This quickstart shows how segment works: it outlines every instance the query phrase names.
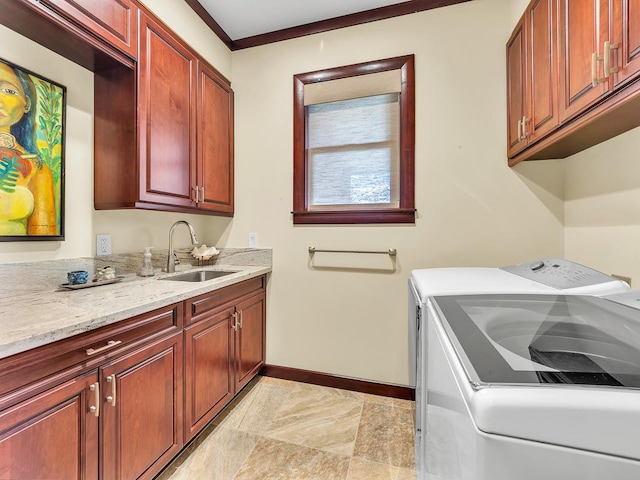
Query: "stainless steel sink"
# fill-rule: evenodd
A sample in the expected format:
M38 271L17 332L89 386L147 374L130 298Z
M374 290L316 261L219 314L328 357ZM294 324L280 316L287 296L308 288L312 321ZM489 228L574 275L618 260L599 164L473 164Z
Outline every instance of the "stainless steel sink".
M232 271L209 270L198 270L194 271L188 271L184 273L158 278L161 280L182 281L187 282L201 282L210 280L235 273L237 272Z

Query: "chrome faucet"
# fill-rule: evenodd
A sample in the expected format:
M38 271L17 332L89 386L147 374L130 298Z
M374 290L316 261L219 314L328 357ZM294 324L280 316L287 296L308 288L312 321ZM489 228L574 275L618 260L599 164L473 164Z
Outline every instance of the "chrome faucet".
M166 272L171 273L175 272L175 265L180 262L174 254L173 243L173 232L178 224L182 224L186 225L189 229L192 243L194 246L198 244L194 229L188 222L183 220L176 221L171 227L169 234L169 249L167 261Z

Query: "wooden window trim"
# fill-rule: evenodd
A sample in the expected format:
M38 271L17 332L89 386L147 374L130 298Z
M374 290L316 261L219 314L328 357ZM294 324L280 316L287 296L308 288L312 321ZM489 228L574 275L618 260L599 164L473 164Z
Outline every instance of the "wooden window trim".
M293 187L293 224L373 224L396 223L415 223L415 201L414 197L415 179L415 82L414 55L410 55L294 75L294 164ZM377 209L369 208L358 210L352 209L346 210L309 211L307 201L307 167L304 92L304 85L306 84L380 72L390 70L401 70L400 115L401 122L400 137L400 195L398 208Z

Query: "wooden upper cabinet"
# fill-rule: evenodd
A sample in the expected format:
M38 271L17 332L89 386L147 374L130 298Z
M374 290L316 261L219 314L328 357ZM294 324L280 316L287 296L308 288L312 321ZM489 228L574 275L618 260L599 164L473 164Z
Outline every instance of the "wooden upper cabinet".
M640 0L613 0L613 31L611 42L614 43L616 48L611 52L612 57L611 61L615 72L613 72L614 89L627 84L630 80L635 79L640 71Z
M520 20L507 44L507 114L508 136L508 152L509 156L515 155L525 148L527 144L526 139L522 133L522 120L527 115L526 102L526 86L525 79L526 75L525 32L525 20Z
M536 159L565 158L640 125L637 110L640 104L640 0L532 0L507 44L508 156L511 167L523 160Z
M556 31L556 14L554 0L535 0L530 5L515 29L507 45L507 87L508 109L508 153L510 157L522 151L526 146L547 134L559 125L557 102Z
M557 49L556 27L557 21L556 5L555 0L537 0L531 6L526 16L527 24L527 78L530 82L527 94L529 113L523 124L523 133L529 143L545 135L558 126L559 120L557 101L558 88Z
M96 209L137 208L231 216L234 208L233 128L234 98L230 83L167 27L144 9L140 13L139 56L136 73L120 68L101 71L94 76L95 102L94 204Z
M228 82L213 69L203 62L198 61L198 113L197 118L198 130L197 149L198 153L197 172L198 199L200 208L233 215L234 207L234 180L233 159L234 131L233 126L234 110L234 95Z
M610 19L609 0L583 0L579 2L568 0L558 0L560 21L558 30L560 43L560 113L562 122L580 113L609 93L611 86L604 72L604 54L605 42L610 41Z
M133 58L137 57L137 25L138 7L130 0L39 0L44 4L66 16Z
M192 188L196 183L195 156L196 120L196 56L165 27L148 16L142 14L140 40L138 114L140 161L140 201L188 207L194 206Z

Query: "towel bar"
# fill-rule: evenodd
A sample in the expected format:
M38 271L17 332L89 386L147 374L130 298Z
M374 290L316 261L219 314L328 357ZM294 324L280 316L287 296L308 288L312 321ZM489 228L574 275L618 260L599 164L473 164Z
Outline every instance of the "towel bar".
M397 251L394 247L387 250L381 251L357 250L347 250L325 249L317 249L316 247L310 246L308 248L309 254L312 254L320 252L325 253L346 253L369 254L385 254L391 256L397 256Z

